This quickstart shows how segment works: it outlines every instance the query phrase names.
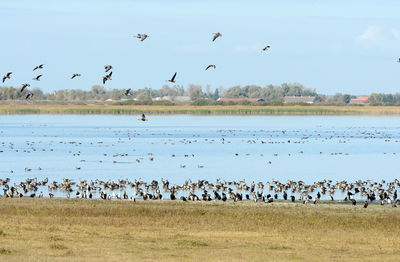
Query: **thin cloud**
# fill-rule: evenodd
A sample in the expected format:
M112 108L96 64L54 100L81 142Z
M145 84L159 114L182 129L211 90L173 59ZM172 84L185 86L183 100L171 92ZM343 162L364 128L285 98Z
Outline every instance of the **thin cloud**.
M368 49L391 50L398 50L400 42L400 30L396 29L389 29L383 28L376 26L369 26L363 33L355 37L355 41L356 45L364 49Z

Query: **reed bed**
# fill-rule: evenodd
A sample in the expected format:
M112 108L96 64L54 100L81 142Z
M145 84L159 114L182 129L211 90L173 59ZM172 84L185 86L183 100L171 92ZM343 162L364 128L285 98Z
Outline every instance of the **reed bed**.
M316 205L276 202L271 204L248 202L237 203L162 201L139 201L135 202L118 200L112 201L72 199L10 199L0 198L0 260L9 261L174 261L347 261L398 261L400 254L400 209L389 206L370 205L367 209L357 206L323 203Z
M0 114L6 115L9 114L100 114L123 115L137 115L143 113L156 115L179 114L202 115L391 115L396 116L400 115L400 107L394 106L319 106L315 105L309 106L294 105L276 106L245 106L241 105L233 106L164 106L153 105L151 106L113 105L13 105L0 105Z

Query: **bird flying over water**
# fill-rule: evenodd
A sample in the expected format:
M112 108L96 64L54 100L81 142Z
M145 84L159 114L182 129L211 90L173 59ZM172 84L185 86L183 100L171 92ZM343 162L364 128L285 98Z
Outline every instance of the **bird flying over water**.
M175 73L171 79L170 80L166 80L172 83L175 83L175 80L177 73L176 71Z
M222 36L223 35L219 32L216 33L215 32L212 40L213 41L215 41L217 38Z
M21 94L26 88L30 86L30 84L24 83L21 88L20 90Z
M270 48L270 46L268 45L261 50L263 51L268 51Z
M38 69L43 69L44 64L41 64L37 66L32 70L34 71Z
M80 77L81 75L82 74L74 73L71 78L72 79L74 79L76 77Z
M12 72L9 72L3 77L2 82L4 83L6 79L10 79L11 77Z
M130 95L131 88L127 88L129 89L126 89L124 93L126 97L127 96L130 96L131 94Z
M135 37L139 39L141 40L139 41L143 41L149 37L149 35L145 34L137 34Z
M104 68L105 68L105 72L107 72L112 69L114 68L110 65L105 65Z
M211 64L207 66L205 70L209 70L207 69L212 68L216 69L216 66L212 64Z
M38 75L37 77L33 78L33 80L40 81L40 77L42 77L42 75Z

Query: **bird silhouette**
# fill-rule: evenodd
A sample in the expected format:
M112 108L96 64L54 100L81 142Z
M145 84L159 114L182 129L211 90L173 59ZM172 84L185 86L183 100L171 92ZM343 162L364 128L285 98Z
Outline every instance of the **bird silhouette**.
M130 96L131 94L130 95L131 88L127 88L129 89L126 89L124 93L126 97L127 96Z
M38 69L43 69L44 64L41 64L37 66L32 70L34 71Z
M106 65L104 66L106 74L109 70L113 69L114 68L110 65Z
M21 93L28 87L31 85L26 83L24 84L23 84L20 90Z
M25 99L28 100L34 96L34 94L30 92L26 95Z
M176 71L170 80L167 80L172 83L175 83L175 80L177 73Z
M270 46L268 45L261 50L263 51L268 51L270 48Z
M143 121L147 121L146 117L144 113L143 112L140 120Z
M109 74L103 77L103 84L105 84L107 80L112 80L111 75L112 77L112 70Z
M76 77L80 77L81 75L82 74L74 73L71 78L72 79L74 79Z
M214 33L212 41L215 41L217 38L222 36L223 35L219 32L215 33Z
M211 64L207 66L205 70L209 70L207 69L212 68L216 69L216 66L212 64Z
M6 79L10 79L11 77L12 72L9 72L3 77L2 82L4 83Z
M139 41L143 41L142 42L150 36L146 34L137 34L135 37L139 39L141 40Z
M40 81L40 77L42 77L42 75L38 75L37 77L33 78L33 80Z

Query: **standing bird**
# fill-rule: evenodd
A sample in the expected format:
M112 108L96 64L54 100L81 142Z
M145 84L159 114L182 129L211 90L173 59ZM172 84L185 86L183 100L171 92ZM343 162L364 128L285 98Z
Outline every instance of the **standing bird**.
M40 77L42 77L42 75L38 75L37 77L33 78L33 80L40 81Z
M149 35L145 34L137 34L135 37L139 39L141 40L139 41L143 41L149 37Z
M74 79L76 77L80 77L81 75L82 74L74 73L71 78L72 79Z
M213 64L211 64L207 66L205 70L209 70L207 69L212 68L216 69L216 66Z
M6 79L10 79L11 77L12 72L9 72L3 77L2 82L4 83Z
M172 83L175 83L175 80L177 73L176 71L175 73L171 79L170 80L166 80Z
M366 208L368 207L368 202L366 200L363 207Z
M130 88L126 90L125 90L124 94L126 95L124 96L130 96L131 94L130 95L131 88Z
M106 65L104 66L106 74L109 70L113 69L114 68L110 65Z
M32 70L34 71L38 69L43 69L44 64L41 64L37 66Z
M146 117L144 113L143 112L140 120L143 121L147 121Z
M213 41L215 41L217 38L222 36L223 35L219 32L216 33L215 32L212 40Z
M26 88L30 86L31 85L26 83L24 84L23 84L20 90L20 93L22 93Z
M104 85L107 80L112 80L111 75L112 77L112 70L109 74L103 77L103 83Z
M270 46L268 45L261 50L263 51L268 51L270 48Z
M25 99L28 100L33 97L34 94L30 92L26 95Z

